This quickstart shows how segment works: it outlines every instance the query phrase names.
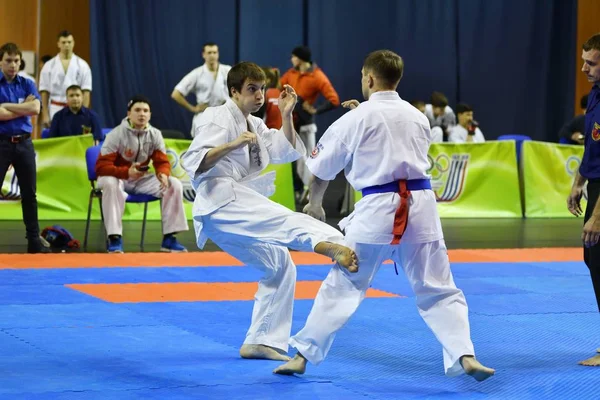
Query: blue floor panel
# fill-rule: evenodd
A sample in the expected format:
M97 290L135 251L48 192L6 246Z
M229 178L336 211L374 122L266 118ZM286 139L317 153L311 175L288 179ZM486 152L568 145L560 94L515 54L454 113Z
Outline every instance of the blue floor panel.
M418 313L414 297L404 275L395 275L393 265L384 265L371 287L409 297L367 298L349 323L339 332L327 360L319 366L310 366L301 378L272 375L279 362L240 359L238 353L251 319L252 301L111 304L64 286L70 283L203 282L251 282L261 277L255 269L240 267L175 268L125 268L0 270L0 399L305 399L598 399L596 388L600 387L600 369L577 366L578 361L592 356L600 345L600 319L586 266L581 263L453 263L454 279L466 295L470 313L471 334L478 359L496 369L498 374L482 384L467 376L444 377L441 346ZM292 331L300 330L313 304L312 299L295 301ZM298 280L322 280L330 269L326 266L299 266Z

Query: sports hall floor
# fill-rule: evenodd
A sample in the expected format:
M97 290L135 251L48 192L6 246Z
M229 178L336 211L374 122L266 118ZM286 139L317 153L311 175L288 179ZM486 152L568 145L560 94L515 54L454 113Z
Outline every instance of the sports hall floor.
M124 223L125 254L106 255L98 221L92 227L90 254L25 255L24 227L20 221L0 221L0 399L498 399L600 399L600 368L578 366L578 361L592 356L600 344L600 322L587 269L581 260L580 242L581 218L544 220L445 219L443 224L456 284L465 292L470 309L472 336L479 360L496 369L496 375L481 384L466 376L448 378L443 375L441 348L418 314L405 277L396 275L392 264L384 265L357 314L338 335L328 359L318 367L310 366L305 375L293 378L271 374L278 361L241 360L237 354L249 322L258 272L241 264L212 245L206 251L183 254L154 253L160 248L160 222L153 221L148 224L145 253L138 253L140 222ZM329 259L309 254L293 253L298 269L293 333L303 325L320 282L328 272ZM84 221L56 221L69 229L83 242ZM189 249L195 249L192 233L178 236Z

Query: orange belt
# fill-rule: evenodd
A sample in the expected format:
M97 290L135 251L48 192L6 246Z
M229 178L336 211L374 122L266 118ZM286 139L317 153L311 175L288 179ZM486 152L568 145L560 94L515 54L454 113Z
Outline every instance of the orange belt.
M66 103L56 101L52 100L49 102L53 105L65 107L69 105Z

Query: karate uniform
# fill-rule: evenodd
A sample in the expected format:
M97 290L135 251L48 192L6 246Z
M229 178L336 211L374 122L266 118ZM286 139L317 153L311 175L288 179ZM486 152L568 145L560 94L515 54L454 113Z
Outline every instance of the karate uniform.
M219 64L216 76L209 70L207 64L203 65L193 70L189 73L176 85L175 89L185 97L194 92L196 96L197 104L207 104L211 107L219 106L223 104L229 97L227 85L227 76L231 66L223 64ZM195 136L197 123L202 113L197 113L193 119L191 131L192 138Z
M464 355L475 355L470 336L467 305L462 291L456 288L451 272L433 190L413 190L404 200L408 208L408 214L399 215L400 197L398 191L366 195L356 204L354 212L340 222L340 227L345 231L346 245L354 249L358 255L359 271L353 275L336 264L322 284L304 328L289 341L312 364L318 364L324 360L333 342L336 333L357 310L382 262L390 258L402 267L415 293L418 311L443 346L444 365L447 376L463 373L458 359ZM306 164L313 174L323 180L331 180L344 168L347 180L357 191L402 180L420 181L429 184L427 153L432 139L429 122L425 115L398 96L395 91L375 93L357 108L347 113L330 126L313 151ZM404 223L405 230L397 228Z
M261 344L274 347L287 352L291 326L296 274L296 269L288 250L313 251L317 244L324 241L342 243L343 235L334 228L302 213L296 213L266 198L273 194L275 173L260 174L269 164L288 163L304 156L306 150L301 140L297 136L295 148L290 144L282 130L268 129L260 118L252 116L245 118L237 105L231 99L221 106L207 109L199 119L195 137L189 149L182 157L182 165L188 174L196 193L193 209L193 215L198 247L202 249L208 237L222 249L243 262L264 272L257 291L251 325L244 344ZM204 173L198 170L203 159L211 149L234 140L245 131L257 133L258 145L245 146L229 153Z
M49 108L50 118L52 119L55 113L67 106L66 89L72 85L77 85L81 87L82 91L92 91L92 75L90 67L86 61L74 54L65 73L59 54L43 65L40 75L39 92L48 92L50 101Z

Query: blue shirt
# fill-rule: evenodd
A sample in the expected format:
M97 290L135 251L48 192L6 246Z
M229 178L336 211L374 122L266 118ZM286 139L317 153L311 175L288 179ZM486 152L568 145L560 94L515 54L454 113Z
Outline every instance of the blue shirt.
M13 103L17 104L22 103L29 95L33 95L41 102L39 94L33 81L24 77L17 75L12 82L8 82L3 74L0 72L0 104L5 103ZM32 132L31 116L22 116L20 117L6 121L0 121L0 135L13 136Z
M585 119L585 130L584 155L579 170L580 175L588 180L593 179L600 179L600 88L597 83L592 89L588 97L588 102Z
M83 106L75 115L69 107L65 107L54 115L52 121L49 133L49 137L60 137L82 135L82 134L93 133L94 139L101 141L103 140L103 134L98 115L93 111Z

